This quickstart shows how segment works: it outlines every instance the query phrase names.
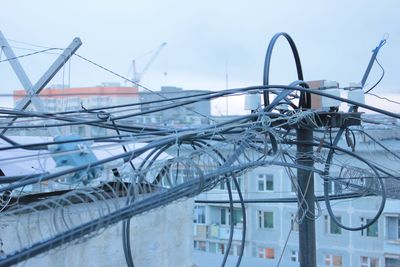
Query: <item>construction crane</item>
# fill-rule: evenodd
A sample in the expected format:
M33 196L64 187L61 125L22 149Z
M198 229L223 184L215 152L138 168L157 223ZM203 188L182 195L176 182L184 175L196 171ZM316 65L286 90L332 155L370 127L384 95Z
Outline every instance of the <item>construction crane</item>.
M153 55L145 66L141 72L138 72L136 68L136 59L133 59L132 62L133 72L132 81L137 84L140 82L143 76L154 61L161 51L165 46L168 43L164 42L155 50L155 51Z

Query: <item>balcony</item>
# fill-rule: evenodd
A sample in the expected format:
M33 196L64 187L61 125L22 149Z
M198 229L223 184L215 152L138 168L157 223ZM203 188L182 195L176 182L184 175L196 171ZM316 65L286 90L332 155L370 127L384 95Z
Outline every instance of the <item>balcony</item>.
M196 239L200 239L204 240L207 239L207 234L209 226L202 224L194 224L194 230L193 234Z
M384 251L388 253L397 254L399 253L400 249L400 239L394 240L387 239L384 243Z
M228 226L214 225L210 225L208 226L207 237L209 238L216 239L227 240L229 239L230 231L230 227ZM233 240L239 240L239 242L242 238L242 233L243 229L240 227L234 227L233 238Z

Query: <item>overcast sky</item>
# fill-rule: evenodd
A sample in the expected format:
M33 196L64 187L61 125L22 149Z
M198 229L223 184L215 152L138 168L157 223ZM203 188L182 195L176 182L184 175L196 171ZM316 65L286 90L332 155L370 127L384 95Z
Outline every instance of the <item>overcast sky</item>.
M83 43L78 53L123 75L128 75L132 59L136 58L139 71L151 57L147 53L164 42L168 43L142 78L142 83L156 91L163 85L170 85L193 89L205 89L218 90L226 88L226 72L229 87L256 85L261 83L265 52L269 41L276 32L284 31L289 33L296 43L303 63L304 76L306 80L321 79L338 80L342 86L361 79L373 49L385 33L391 35L378 57L386 72L385 78L375 92L398 92L400 79L400 4L397 0L383 1L235 1L173 1L169 0L157 1L116 0L110 1L90 0L70 1L38 0L32 1L2 0L0 6L0 29L7 38L50 47L66 47L74 37L80 37ZM70 80L72 86L90 86L110 81L124 83L119 79L74 57L70 68L61 71L50 84L66 83ZM279 42L274 53L270 82L287 84L296 79L294 64L287 44ZM55 59L55 55L42 54L20 59L33 84ZM0 89L2 93L10 93L14 88L22 88L6 62L0 64ZM380 77L381 71L375 66L368 82L371 86ZM17 54L24 54L30 51L14 48ZM13 47L27 47L22 44L10 41Z

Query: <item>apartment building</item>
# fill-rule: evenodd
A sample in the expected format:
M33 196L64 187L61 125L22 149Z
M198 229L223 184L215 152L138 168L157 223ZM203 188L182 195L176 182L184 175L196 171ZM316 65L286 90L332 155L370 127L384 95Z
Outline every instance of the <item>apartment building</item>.
M147 113L148 111L168 106L185 100L183 98L193 96L206 94L210 91L202 90L184 90L178 87L168 86L161 87L161 91L147 91L139 92L137 87L124 87L117 83L103 83L99 86L87 87L65 88L61 85L53 85L52 87L43 89L39 96L42 101L47 113L89 109L128 104L137 104L139 105L116 108L110 111L114 117L137 113L137 115L123 119L125 124L134 125L157 126L182 128L190 126L206 125L210 123L211 111L211 100L190 103L181 107L155 112ZM103 136L109 134L115 135L115 131L88 125L74 125L62 127L62 134L76 134L82 136ZM14 135L47 135L46 129L30 129L29 131L19 130L9 130ZM26 90L14 90L14 106L17 106L19 102L26 94ZM86 118L96 119L96 113L86 114ZM182 98L182 100L169 101L165 101L172 98ZM27 110L34 110L34 106L30 105ZM162 101L154 105L149 102Z
M211 100L204 99L203 101L188 103L182 106L173 109L163 110L149 114L144 114L134 119L135 123L142 124L161 125L166 126L181 127L201 125L205 125L210 123L211 109ZM147 111L174 105L174 104L183 102L193 100L195 96L205 97L210 91L204 90L184 90L180 87L168 86L163 86L160 91L155 92L143 91L139 92L140 103L144 103L141 106L141 112L147 112ZM148 102L161 101L155 105ZM175 99L177 100L165 101L169 99ZM191 98L185 98L187 97L193 97Z
M317 266L324 266L391 267L400 266L400 201L399 197L400 183L387 184L390 192L397 192L397 199L391 198L387 199L385 208L378 221L363 231L348 231L340 228L333 222L326 209L324 202L320 202L315 215L317 251ZM278 261L282 261L280 266L299 266L299 251L297 207L297 203L246 203L247 227L244 254L241 266L277 266ZM207 265L207 258L220 262L226 250L229 236L229 204L205 204L197 203L194 212L194 247L197 257L202 260L197 263L200 267L213 265ZM295 189L285 169L277 166L267 166L257 168L246 173L240 177L241 187L245 199L282 198L296 198ZM370 222L377 213L382 197L371 196L350 200L343 200L331 201L336 219L345 225L354 226L364 225ZM381 147L365 143L365 139L357 136L356 153L384 167L399 172L400 166L393 166L393 156ZM234 204L234 230L232 247L229 253L234 261L239 253L241 244L243 227L243 215L239 204ZM355 161L343 154L338 154L334 156L337 163L331 167L331 176L345 175L343 166L349 165L363 169L367 169L366 165L359 161ZM380 135L375 126L374 135L383 137L381 142L395 153L400 153L400 146L393 137L397 133L389 128L380 129L384 133ZM227 193L224 183L197 197L197 200L228 200ZM317 196L323 196L323 180L315 174L315 191ZM344 193L342 187L332 183L329 188L331 194ZM364 187L370 180L366 178L359 178ZM322 165L316 162L316 167L322 169ZM234 188L233 198L238 199Z

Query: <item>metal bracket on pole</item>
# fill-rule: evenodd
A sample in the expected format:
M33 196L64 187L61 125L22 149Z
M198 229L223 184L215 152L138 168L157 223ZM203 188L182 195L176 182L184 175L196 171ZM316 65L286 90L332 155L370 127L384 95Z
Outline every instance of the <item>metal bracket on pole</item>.
M38 95L48 83L64 65L82 44L81 40L78 38L74 38L70 45L63 51L49 68L33 86L32 84L22 67L1 31L0 32L0 47L2 47L5 55L9 60L11 66L25 90L27 94L17 105L15 108L17 110L25 110L32 101L37 111L44 112L47 110ZM49 128L50 133L54 136L59 134L58 128ZM4 122L10 126L17 119L13 118ZM1 133L3 135L9 128L5 128Z
M373 53L370 59L369 63L361 81L361 86L364 87L366 83L367 79L369 75L375 60L376 60L379 50L381 49L386 42L388 35L385 34L384 36L376 48L372 51Z

